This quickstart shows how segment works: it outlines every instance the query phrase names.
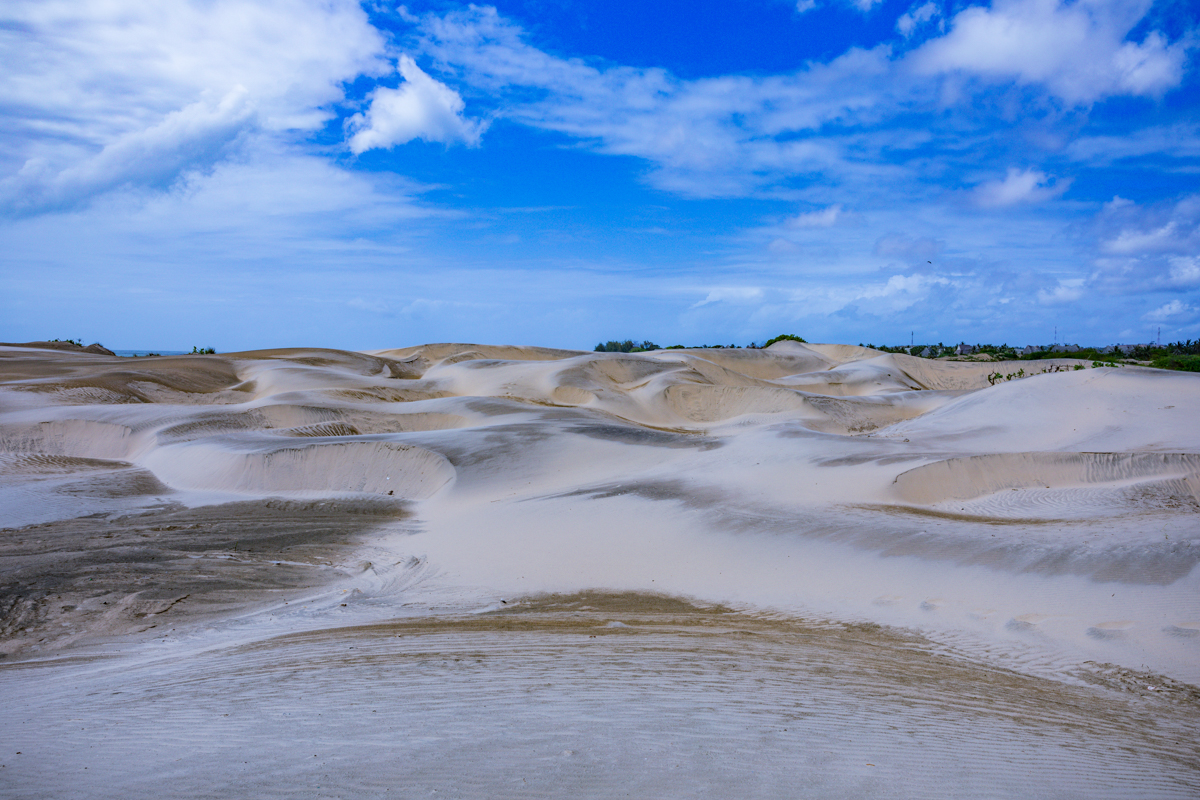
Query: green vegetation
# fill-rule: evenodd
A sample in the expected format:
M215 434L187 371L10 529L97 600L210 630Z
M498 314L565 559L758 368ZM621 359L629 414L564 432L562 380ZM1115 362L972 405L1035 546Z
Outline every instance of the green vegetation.
M990 384L994 386L997 383L1003 381L1010 381L1014 379L1019 379L1025 377L1025 370L1022 368L1015 373L1003 374L997 371L988 375L987 378Z
M1157 368L1183 371L1200 372L1200 354L1193 354L1174 353L1153 358L1150 365Z
M205 354L215 354L216 352L214 348L198 348L194 345L191 354L207 355Z
M599 344L595 347L594 352L619 352L623 353L638 352L647 352L662 349L656 344L647 340L643 341L639 343L632 340L619 341L611 340L607 342Z
M805 339L799 336L792 334L783 334L771 338L761 345L761 348L765 348L777 342L786 340L795 341L801 343L808 343Z
M1200 372L1200 341L1191 339L1161 346L1144 344L1125 351L1104 352L1094 347L1082 348L1073 352L1055 352L1050 347L1027 354L1022 354L1008 344L975 344L965 359L986 354L996 360L1037 361L1048 359L1074 359L1091 362L1091 367L1116 367L1126 363L1147 363L1154 368ZM738 345L672 345L664 348L650 341L637 342L629 339L622 341L610 341L596 345L595 352L637 353L665 349L739 349ZM867 344L861 346L884 352L931 358L954 356L957 347L939 342L935 344L894 346ZM747 349L762 349L784 340L808 343L805 339L794 334L783 334L767 340L763 344L749 343ZM1025 369L1005 375L997 371L988 376L992 384L1025 376ZM1087 368L1082 363L1068 366L1058 365L1047 369L1031 370L1029 374L1077 370ZM203 354L216 352L211 349L198 350L194 348L193 353Z
M73 344L77 346L83 347L82 340L70 339L62 339L55 338L46 341L53 342L57 342L68 343Z

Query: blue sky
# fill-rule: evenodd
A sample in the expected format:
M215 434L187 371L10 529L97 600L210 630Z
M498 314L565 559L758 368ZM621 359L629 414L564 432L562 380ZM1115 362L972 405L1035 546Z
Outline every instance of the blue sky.
M536 0L480 5L300 0L10 0L0 12L0 243L0 341L78 336L116 348L390 347L433 341L483 341L586 348L610 338L648 338L661 344L748 343L789 331L819 342L1051 342L1101 343L1200 337L1200 12L1185 0L996 0L992 3L880 0L747 0L739 3Z

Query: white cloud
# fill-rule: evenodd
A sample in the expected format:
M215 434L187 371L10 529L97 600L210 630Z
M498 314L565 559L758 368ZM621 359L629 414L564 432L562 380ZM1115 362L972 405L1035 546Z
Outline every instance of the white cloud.
M1121 94L1157 97L1180 84L1187 55L1184 42L1169 44L1159 32L1148 33L1140 44L1124 39L1147 12L1152 0L1081 0L1071 3L1054 0L996 0L991 7L971 6L954 16L950 34L925 44L911 56L911 64L923 74L960 72L993 80L1043 85L1068 103L1087 104L1104 97Z
M1190 316L1195 313L1196 309L1177 299L1169 302L1143 316L1143 320L1154 322L1163 322L1175 317Z
M220 151L241 132L253 114L244 87L237 86L216 104L200 101L168 114L157 124L120 135L91 157L85 156L59 171L45 158L30 158L16 175L0 180L0 202L17 210L34 210L68 204L76 199L125 185L165 187L190 165L213 162Z
M816 0L798 0L795 5L795 9L798 14L803 14L808 12L817 8L817 4Z
M607 66L553 56L527 44L524 32L490 8L473 7L443 15L422 17L420 48L438 68L455 74L465 84L494 98L507 118L529 126L568 135L605 154L641 157L655 165L647 178L655 187L682 194L705 197L744 195L793 173L884 172L887 168L863 158L848 159L843 140L818 134L824 125L849 127L886 116L898 101L890 96L891 52L885 45L869 51L853 48L828 63L810 63L791 74L768 76L735 75L684 81L661 69ZM886 146L883 140L868 146Z
M489 7L474 7L413 18L418 33L410 46L435 68L495 103L497 115L531 127L561 133L598 152L646 159L652 168L643 175L653 186L673 193L701 197L744 196L770 190L798 176L872 188L887 184L929 185L946 164L980 146L995 152L1003 143L982 141L979 119L955 120L967 124L927 125L927 114L947 102L946 88L955 81L931 81L928 76L971 66L954 66L949 55L974 52L974 44L960 42L972 29L969 16L956 16L960 28L899 60L887 44L868 50L852 48L827 63L809 62L787 75L736 75L682 81L663 69L614 66L600 61L558 57L532 46L524 30ZM1055 81L1083 80L1092 94L1096 77L1092 48L1117 60L1124 34L1145 14L1144 2L1119 14L1100 8L1107 2L1131 3L1135 0L1082 0L1068 9L1051 0L1000 0L994 9L979 9L1003 33L1010 17L1036 28L1044 39L1061 16L1083 19L1077 59L1032 69L1051 92L1065 90ZM1005 64L1025 65L1024 55L1004 52L983 73L1006 80L1026 74L1006 72ZM939 20L937 3L918 1L906 15L914 26ZM1068 188L1064 180L1056 184L1031 186L1022 201L1042 201ZM1151 92L1154 81L1108 83L1106 93ZM909 166L920 150L940 147L939 163ZM985 84L957 81L960 93L991 91ZM1168 56L1182 58L1184 45L1170 45ZM1150 64L1157 39L1146 39ZM935 58L931 46L939 42L943 53ZM1123 74L1143 69L1126 64Z
M1193 195L1182 199L1172 205L1146 208L1127 201L1107 203L1099 218L1101 251L1110 255L1139 257L1166 254L1193 257L1200 251L1200 195Z
M907 294L906 304L914 301L918 297L924 295L932 286L943 286L951 283L950 279L943 276L917 275L892 275L885 284L870 285L861 289L855 299L891 298Z
M941 16L941 9L934 2L927 2L920 6L912 8L897 20L896 29L900 34L906 38L910 37L919 26Z
M394 316L394 313L387 302L378 299L368 300L358 297L347 300L346 305L352 309L378 315L389 316Z
M1177 241L1179 237L1178 225L1176 221L1171 221L1160 227L1146 231L1126 229L1121 231L1115 238L1105 241L1102 246L1103 250L1108 253L1124 255L1169 251L1177 248Z
M1088 136L1077 138L1067 147L1066 154L1074 160L1097 165L1107 165L1119 160L1153 156L1175 159L1200 159L1200 126L1193 124L1177 124L1169 126L1157 126L1125 132L1120 135Z
M803 213L789 219L785 223L788 228L826 228L834 226L844 216L842 204L835 204L818 211Z
M763 290L757 287L718 287L710 290L704 299L693 304L690 308L695 309L709 304L722 302L726 303L743 304L759 302L763 296Z
M1096 251L1092 283L1115 294L1169 291L1193 291L1200 288L1200 195L1190 195L1173 202L1144 206L1119 198L1105 205L1093 222Z
M0 174L5 176L8 204L27 210L86 201L92 194L125 185L158 186L193 167L207 168L226 153L224 145L244 134L286 135L290 131L314 131L326 122L343 96L343 82L384 69L384 40L355 0L155 0L9 0L0 13L5 80L0 81L0 107L5 108L5 124L0 131Z
M1040 289L1037 294L1038 301L1044 305L1054 305L1072 303L1080 299L1084 293L1084 279L1067 279L1059 281L1057 286L1050 290Z
M902 234L886 234L876 241L873 252L878 256L893 258L899 258L909 262L931 262L938 257L945 248L945 242L928 237L912 237Z
M1200 287L1200 256L1178 256L1167 259L1170 266L1168 277L1170 284L1180 287Z
M370 107L365 114L356 114L349 121L349 128L355 131L349 141L350 149L357 154L375 148L387 148L417 139L448 144L459 142L477 146L484 127L483 123L463 118L465 103L457 92L423 72L408 55L399 58L398 68L405 82L396 89L382 87L374 90Z
M1032 169L1020 170L1010 166L1004 179L985 182L978 185L972 192L972 199L979 206L985 208L1001 208L1021 204L1028 204L1044 202L1056 198L1065 192L1070 185L1070 180L1057 180L1040 171Z

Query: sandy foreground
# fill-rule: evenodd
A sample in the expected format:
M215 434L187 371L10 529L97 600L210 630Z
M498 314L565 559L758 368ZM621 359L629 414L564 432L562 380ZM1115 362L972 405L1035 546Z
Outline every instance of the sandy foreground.
M0 346L0 798L276 797L1200 797L1200 376L1134 367L1075 369L1076 361L966 363L923 360L850 346L779 343L768 349L605 354L518 347L443 344L363 353L310 349L134 359L63 350ZM1058 370L990 385L988 374Z

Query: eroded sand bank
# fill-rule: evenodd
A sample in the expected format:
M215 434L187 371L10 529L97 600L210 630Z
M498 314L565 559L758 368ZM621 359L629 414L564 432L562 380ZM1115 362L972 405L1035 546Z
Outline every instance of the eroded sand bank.
M1072 369L990 385L989 372L1015 373L1016 365L933 362L847 346L782 343L767 350L664 351L629 355L451 344L362 353L309 349L138 359L13 347L0 348L0 676L8 710L0 727L0 795L54 797L231 794L533 796L650 794L664 796L1193 796L1200 785L1200 570L1200 377L1131 367L1074 370L1075 361L1035 363Z

